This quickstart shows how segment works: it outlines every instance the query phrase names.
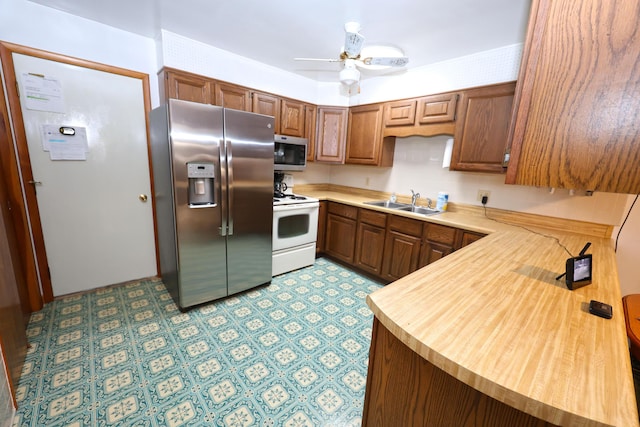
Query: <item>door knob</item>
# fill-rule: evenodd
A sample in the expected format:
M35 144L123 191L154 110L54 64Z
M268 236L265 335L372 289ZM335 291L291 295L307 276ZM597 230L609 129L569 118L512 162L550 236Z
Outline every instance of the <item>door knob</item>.
M147 201L148 197L146 194L140 194L139 196L139 200L144 203Z

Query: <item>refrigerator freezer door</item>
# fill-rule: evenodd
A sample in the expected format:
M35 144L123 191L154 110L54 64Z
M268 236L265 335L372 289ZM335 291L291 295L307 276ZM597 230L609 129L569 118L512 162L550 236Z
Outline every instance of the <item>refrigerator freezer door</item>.
M226 208L219 182L221 176L220 145L223 140L223 109L219 107L176 100L169 100L173 182L177 238L178 279L179 283L179 306L187 307L221 298L228 295L225 238L222 234L222 210ZM188 167L190 163L213 164L214 170L214 199L217 203L205 207L189 205L189 188Z
M234 294L271 281L272 256L273 179L274 139L274 119L268 116L258 115L241 111L225 109L225 135L228 170L229 210L229 235L227 239L228 283L229 295Z

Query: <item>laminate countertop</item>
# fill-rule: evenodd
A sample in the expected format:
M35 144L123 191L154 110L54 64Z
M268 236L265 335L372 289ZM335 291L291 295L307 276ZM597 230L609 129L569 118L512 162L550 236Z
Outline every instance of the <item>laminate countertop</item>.
M423 220L489 234L483 238L369 295L367 303L380 322L403 343L429 362L477 390L519 410L554 424L568 426L639 426L615 255L610 238L589 236L536 228L536 232L494 221L482 216L447 212ZM593 283L572 291L555 278L563 271L567 253L560 243L576 256L589 240L592 244L588 252L593 254ZM370 208L362 203L371 196L328 191L304 191L310 196ZM590 300L602 301L613 306L613 319L605 319L590 314L588 308Z

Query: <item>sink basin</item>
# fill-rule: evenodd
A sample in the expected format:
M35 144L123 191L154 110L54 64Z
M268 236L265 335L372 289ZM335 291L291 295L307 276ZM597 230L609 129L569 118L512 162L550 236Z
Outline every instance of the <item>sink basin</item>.
M364 204L392 209L398 209L411 208L411 205L400 203L393 202L386 200L382 201L374 201L364 202Z
M387 200L381 201L374 201L364 202L364 204L398 210L416 213L424 215L431 215L440 213L440 211L433 209L425 207L419 206L412 206L409 204L392 202Z
M401 208L397 208L400 210L407 211L420 214L427 215L431 215L440 213L440 211L433 209L425 207L419 206L407 206L409 207Z

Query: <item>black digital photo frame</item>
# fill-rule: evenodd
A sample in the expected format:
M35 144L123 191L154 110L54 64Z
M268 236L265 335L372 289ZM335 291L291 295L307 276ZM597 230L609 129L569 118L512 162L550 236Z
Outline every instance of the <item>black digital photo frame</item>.
M573 290L592 283L592 254L585 254L570 258L566 260L566 284L569 289Z

